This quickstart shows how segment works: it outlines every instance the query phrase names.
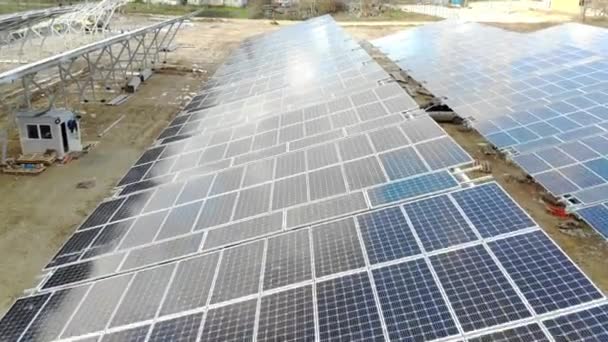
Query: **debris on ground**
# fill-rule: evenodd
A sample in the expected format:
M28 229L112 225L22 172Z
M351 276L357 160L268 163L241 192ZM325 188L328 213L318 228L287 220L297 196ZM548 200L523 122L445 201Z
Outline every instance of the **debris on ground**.
M568 230L575 229L582 229L583 227L583 225L579 222L571 220L568 221L562 222L558 225L559 230L560 229Z
M492 172L492 167L490 163L491 162L480 160L475 160L474 162L474 166L479 167L479 169L478 171L489 174Z
M496 155L497 153L496 149L491 145L489 144L484 143L480 143L480 151L485 155Z
M83 181L77 183L76 188L81 189L90 189L95 187L96 185L96 178L93 178Z
M546 209L548 213L552 215L553 216L560 218L568 218L569 216L568 212L566 210L563 206L549 205L547 205Z
M6 174L19 175L37 175L45 171L47 167L41 163L34 164L30 163L24 163L20 164L16 163L10 163L2 169L2 172Z
M527 175L517 174L518 175L510 174L504 174L503 176L505 180L509 183L518 182L516 183L525 184L532 184L533 180L529 177Z
M55 151L51 150L47 150L46 152L42 153L38 153L24 154L19 156L15 161L16 164L43 164L48 166L54 163L57 159L57 155Z

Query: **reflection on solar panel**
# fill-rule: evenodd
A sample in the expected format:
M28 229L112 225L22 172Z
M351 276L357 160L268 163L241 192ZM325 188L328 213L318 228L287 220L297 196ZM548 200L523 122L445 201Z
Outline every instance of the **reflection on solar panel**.
M183 341L316 340L341 341L426 340L445 338L460 341L483 336L538 336L537 324L547 334L545 321L606 305L606 299L496 183L464 185L454 169L470 163L470 157L430 118L417 110L414 102L396 83L386 82L388 75L328 17L321 17L243 42L151 149L144 153L117 196L101 204L69 240L48 266L49 275L35 292L18 300L0 322L0 340L108 340ZM556 292L566 284L574 290Z
M394 61L462 117L470 120L473 126L495 146L513 154L513 160L552 194L576 204L587 206L608 200L608 72L608 48L608 31L584 25L566 24L527 34L516 33L474 23L460 23L444 21L391 35L374 41L374 45L384 52Z

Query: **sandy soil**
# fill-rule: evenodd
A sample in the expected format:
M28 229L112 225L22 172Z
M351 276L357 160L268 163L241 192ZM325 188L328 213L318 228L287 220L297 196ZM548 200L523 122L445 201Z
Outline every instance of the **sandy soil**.
M242 39L249 36L277 29L291 23L282 21L279 25L271 25L268 21L230 20L216 20L191 23L177 36L178 49L170 55L166 70L156 74L139 89L138 93L121 106L115 107L89 104L82 106L86 113L82 122L84 141L100 141L92 152L66 165L56 165L37 177L19 177L0 175L0 271L0 317L22 290L35 286L36 276L76 227L101 199L110 195L114 185L173 116L178 112L180 107L208 76L212 75L221 62ZM608 256L608 247L587 229L582 236L566 236L556 228L558 220L547 215L528 185L506 182L504 174L522 172L498 160L493 162L495 176L506 188L558 242L566 251L604 290L608 290L608 270L601 264ZM405 29L404 23L385 25L381 23L358 25L344 24L345 29L358 39L373 39ZM479 156L479 142L484 140L473 133L464 133L451 126L444 127L473 155ZM101 139L96 135L123 114L127 117ZM96 187L86 190L76 189L77 182L96 178ZM18 142L13 131L10 149L14 157L18 150Z

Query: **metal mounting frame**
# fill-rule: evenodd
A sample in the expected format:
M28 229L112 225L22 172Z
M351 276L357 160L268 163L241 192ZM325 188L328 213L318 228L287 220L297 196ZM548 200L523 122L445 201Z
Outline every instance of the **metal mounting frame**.
M72 95L77 95L79 102L107 101L121 93L129 79L144 70L153 69L165 61L171 44L184 22L198 13L198 11L184 16L168 20L109 38L26 65L22 66L0 74L0 86L17 88L10 92L3 91L4 97L0 101L5 102L9 96L21 95L20 107L33 110L33 94L45 94L48 101L43 108L48 108L55 105L56 100L62 99L65 107L70 108L70 99L73 99Z

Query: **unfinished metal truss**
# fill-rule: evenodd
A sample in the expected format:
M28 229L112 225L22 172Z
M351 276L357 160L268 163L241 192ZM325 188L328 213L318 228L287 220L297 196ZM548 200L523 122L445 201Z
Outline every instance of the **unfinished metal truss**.
M99 2L88 3L67 7L61 7L40 11L34 11L19 13L0 19L0 62L13 64L18 63L24 63L41 58L45 55L56 53L58 48L64 50L85 44L104 37L112 33L109 29L110 22L117 10L128 2L128 0L103 0ZM2 25L3 19L11 25Z
M123 92L129 81L145 77L156 67L166 61L166 56L177 33L185 21L198 12L165 21L112 37L5 72L0 75L0 91L2 95L1 103L12 112L16 106L20 109L37 110L58 106L72 108L78 103L95 101L108 102Z

